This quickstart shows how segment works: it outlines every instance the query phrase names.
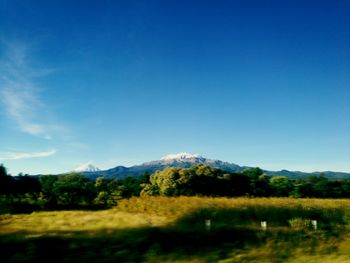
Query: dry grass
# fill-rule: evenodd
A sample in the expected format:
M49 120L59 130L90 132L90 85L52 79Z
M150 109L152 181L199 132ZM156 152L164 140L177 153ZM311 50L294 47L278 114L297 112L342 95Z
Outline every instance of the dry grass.
M0 234L5 234L25 232L31 234L50 234L71 231L71 232L80 231L93 231L110 230L131 228L155 226L161 226L169 221L164 217L137 213L130 213L118 211L114 208L109 210L99 211L65 211L43 212L35 212L30 214L4 215L0 215Z
M226 198L196 197L147 197L135 198L121 200L118 205L117 210L122 211L160 215L175 218L197 209L210 208L222 209L229 208L264 208L268 207L283 208L292 208L301 207L307 209L326 209L330 210L335 209L350 210L350 199L306 199L284 198Z
M207 262L233 263L238 262L281 262L294 263L307 262L311 263L330 262L342 263L350 262L350 247L349 222L350 200L274 198L219 198L197 197L145 197L121 200L116 208L102 211L68 211L36 212L29 214L12 214L0 215L0 244L7 253L0 255L0 262L28 262L53 259L43 257L41 250L49 250L53 257L57 258L56 262L92 262L96 261L105 262L190 262L194 263ZM320 223L320 229L316 232L306 227L291 227L290 222L302 222L316 216ZM212 218L212 232L206 232L203 221L208 218ZM261 218L267 218L269 231L262 231L259 226Z

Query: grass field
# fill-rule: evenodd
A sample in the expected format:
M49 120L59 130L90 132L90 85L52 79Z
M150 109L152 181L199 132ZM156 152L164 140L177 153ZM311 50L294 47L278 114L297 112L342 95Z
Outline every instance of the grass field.
M289 198L230 198L180 197L175 198L157 197L122 199L115 208L101 211L68 211L34 212L30 214L0 214L0 262L31 262L41 260L49 262L224 262L350 262L350 239L349 230L350 200L293 199ZM267 221L267 231L261 229L260 221ZM317 231L311 224L311 220L317 220ZM210 230L205 224L205 220L211 220Z

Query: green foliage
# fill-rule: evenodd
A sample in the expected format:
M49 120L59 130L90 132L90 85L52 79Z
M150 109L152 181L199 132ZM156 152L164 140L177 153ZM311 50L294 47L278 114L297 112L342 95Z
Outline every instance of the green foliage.
M293 184L292 183L287 177L283 176L277 176L270 178L269 182L272 187L275 196L288 196L290 192L291 192L293 188Z
M13 178L9 175L7 174L7 170L2 163L1 165L0 163L0 195L6 195L6 196L12 193L13 191Z
M17 195L28 194L33 196L34 198L41 190L41 186L39 181L38 178L27 175L24 175L20 174L20 175L16 177L14 187L14 193Z
M222 191L224 186L225 186L223 182L229 178L224 176L222 171L208 166L199 165L189 168L181 168L169 167L157 172L150 176L150 184L143 184L142 194L144 195L148 194L153 195L173 196L186 195L218 195Z
M0 164L0 197L7 205L2 200L2 207L9 207L1 211L12 211L11 206L18 212L22 206L24 212L36 207L48 209L56 209L62 207L108 207L115 206L120 199L136 196L195 196L219 196L234 197L238 196L261 197L267 197L274 196L285 197L289 196L299 198L307 197L328 198L350 198L350 179L344 179L331 181L322 175L292 180L284 176L269 177L259 168L247 169L241 172L229 172L203 165L198 165L188 168L182 168L168 167L151 175L147 173L137 178L129 177L122 179L108 179L100 177L93 181L84 176L77 174L72 174L56 176L43 176L37 177L20 174L14 177L8 175L5 167Z
M39 179L39 180L41 187L42 199L45 200L46 200L46 206L49 207L56 206L57 204L57 200L55 195L53 192L53 187L54 183L58 180L58 176L49 175L47 176L41 176Z
M7 170L5 166L2 164L0 164L0 178L6 177L8 174L7 175Z
M97 196L94 200L94 203L98 205L101 205L106 206L108 202L109 199L110 201L110 195L109 193L105 191L100 191L102 192L99 192Z
M247 169L240 173L228 173L221 170L202 165L198 165L188 168L181 168L169 167L157 172L150 176L149 183L144 183L140 185L141 189L141 195L151 195L174 196L184 195L187 196L193 195L216 196L241 196L246 195L258 197L278 196L309 197L316 197L325 198L334 197L339 198L350 197L350 180L345 179L334 181L330 181L323 176L314 176L303 179L291 180L284 176L279 176L269 177L259 168Z
M184 188L185 184L190 180L191 175L186 173L180 173L181 169L173 167L169 167L161 171L158 171L150 177L151 189L159 189L158 191L160 195L172 196L179 195L182 191L182 194L186 194L186 190Z
M70 206L79 205L91 205L93 200L96 196L96 193L93 182L87 178L83 176L78 174L72 173L72 174L61 176L53 184L52 192L57 199L57 203L60 205Z
M141 185L142 189L140 195L143 196L156 196L160 194L159 191L159 187L157 185L153 184L143 184Z
M108 186L108 180L107 180L103 177L98 177L95 182L95 188L98 192L105 191L107 190Z
M247 176L253 178L257 179L259 176L263 175L263 170L258 167L250 169L248 169L244 170L242 173Z
M161 171L158 171L150 176L150 183L142 185L142 195L159 195L168 196L191 195L222 196L241 196L249 194L260 196L267 196L269 193L268 178L262 174L262 170L258 168L250 170L247 170L242 173L228 173L216 168L213 168L202 164L188 168L181 168L169 167Z

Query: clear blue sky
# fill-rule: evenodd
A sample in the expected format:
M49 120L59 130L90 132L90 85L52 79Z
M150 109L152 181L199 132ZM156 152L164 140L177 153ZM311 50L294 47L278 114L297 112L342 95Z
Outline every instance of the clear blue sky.
M206 157L273 170L285 169L306 171L329 170L350 172L350 0L331 1L287 1L161 1L40 1L0 0L0 161L13 173L58 173L73 170L76 166L90 161L103 169L121 165L131 165L159 158L166 154L184 151L201 154Z

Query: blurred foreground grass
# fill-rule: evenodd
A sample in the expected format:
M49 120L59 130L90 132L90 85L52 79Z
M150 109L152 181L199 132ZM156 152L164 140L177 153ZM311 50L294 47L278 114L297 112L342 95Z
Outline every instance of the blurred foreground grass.
M102 211L69 211L35 212L28 214L8 214L0 215L0 262L31 262L35 261L60 262L218 262L224 263L235 262L350 262L350 246L349 223L350 200L301 199L281 198L230 198L180 197L173 198L157 197L122 199L116 208ZM308 224L309 220L317 220L319 227L316 231ZM267 221L268 227L266 231L261 230L260 221ZM209 232L205 226L205 219L211 219L211 228Z

